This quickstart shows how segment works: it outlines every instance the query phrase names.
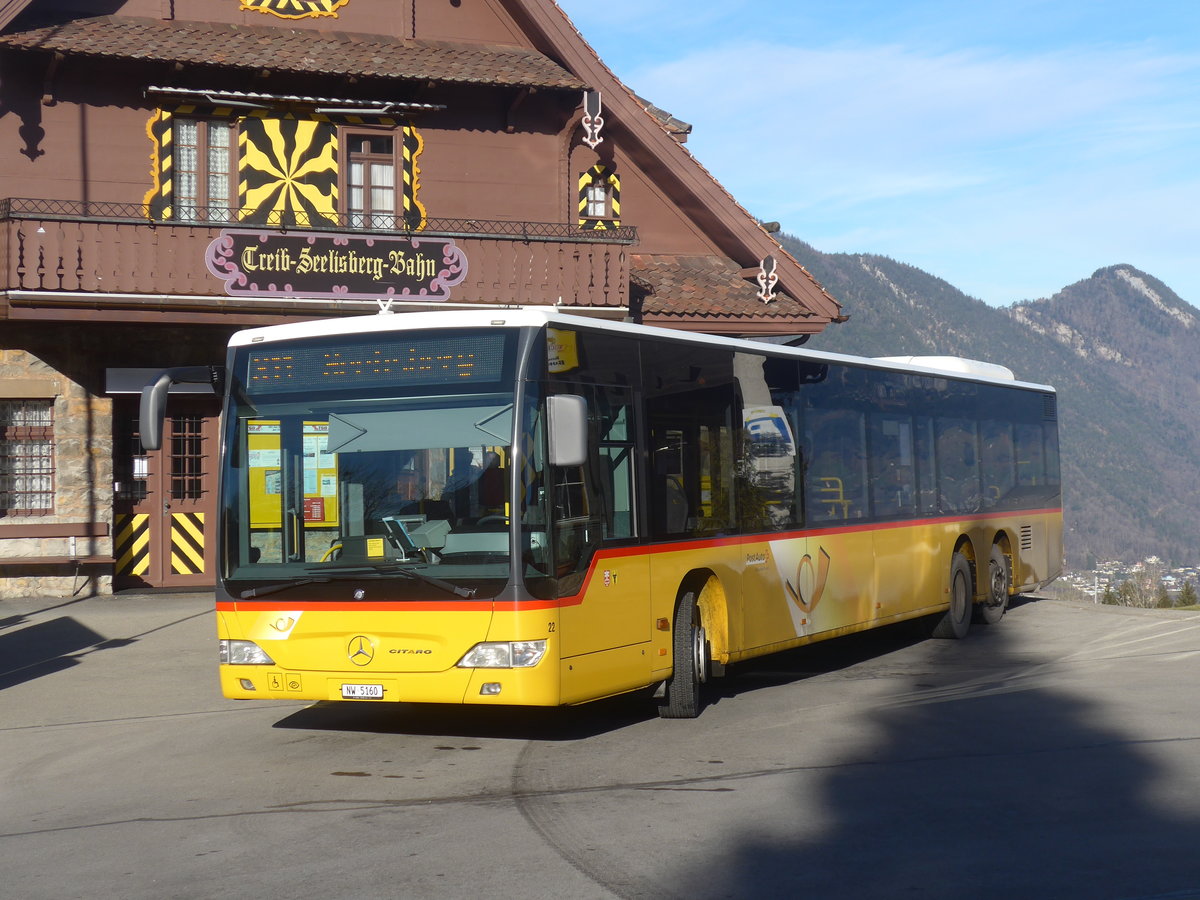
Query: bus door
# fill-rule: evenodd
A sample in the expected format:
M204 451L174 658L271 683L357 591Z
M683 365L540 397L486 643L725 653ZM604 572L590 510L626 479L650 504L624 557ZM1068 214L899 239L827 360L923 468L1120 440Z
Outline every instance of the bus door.
M747 403L743 408L742 443L736 452L740 477L738 486L739 518L745 532L763 534L763 542L746 543L741 551L744 643L748 648L766 645L788 637L806 635L811 629L811 613L824 590L823 579L828 573L828 555L818 540L811 540L795 534L802 526L801 494L799 490L802 455L795 436L801 433L788 409L795 407L794 397L772 397L759 390L758 397L766 396L767 403ZM757 399L747 387L749 380L742 378L743 398ZM781 404L771 403L772 398L785 401Z
M138 398L122 396L114 399L114 589L136 588L207 587L215 582L214 566L219 397L172 395L164 425L162 449L144 453L138 435Z
M806 523L810 531L805 556L811 563L797 578L822 586L805 611L809 633L818 633L871 621L879 615L875 577L880 551L902 566L907 547L895 553L877 544L874 531L869 527L872 497L883 497L885 492L878 486L872 495L868 463L869 449L866 414L835 396L822 405L811 404L804 414L804 483ZM903 590L903 582L889 577L884 580L896 590ZM804 592L797 583L797 594Z
M651 638L649 571L648 554L638 551L632 542L646 539L636 503L637 463L633 393L629 388L609 386L565 385L564 390L585 396L589 413L589 460L585 466L555 469L552 495L554 526L555 559L559 566L560 594L566 596L586 588L582 603L565 605L562 610L561 643L564 658L645 643Z

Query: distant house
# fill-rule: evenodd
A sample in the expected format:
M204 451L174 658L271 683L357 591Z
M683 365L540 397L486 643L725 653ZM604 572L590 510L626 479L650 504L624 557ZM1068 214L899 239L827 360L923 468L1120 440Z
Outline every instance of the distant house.
M507 304L559 304L580 313L723 334L812 335L840 318L840 307L684 149L688 126L636 97L613 76L551 0L13 0L0 3L0 230L3 236L0 353L0 597L212 584L217 400L207 388L173 400L166 449L143 456L137 437L136 393L152 370L221 361L227 336L239 327L320 317L374 314L383 298L397 311Z

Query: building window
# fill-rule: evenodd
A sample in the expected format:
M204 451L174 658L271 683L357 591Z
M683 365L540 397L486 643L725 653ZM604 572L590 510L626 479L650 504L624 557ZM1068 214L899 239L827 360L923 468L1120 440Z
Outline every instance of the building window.
M43 515L53 513L55 461L53 429L53 399L40 400L0 400L0 515Z
M190 118L175 116L174 121L174 188L176 217L184 220L231 222L237 203L237 137L235 123L227 120Z
M610 207L611 195L609 187L606 183L594 184L588 186L586 190L586 209L585 218L602 219L610 217Z
M344 137L346 152L346 180L345 201L348 224L356 228L391 229L396 227L396 176L395 139L393 135L376 132L349 132Z
M203 448L203 419L199 416L177 416L172 419L172 428L170 496L174 500L200 500L203 494L204 457Z
M579 215L578 224L582 229L599 230L620 227L620 181L617 175L602 165L595 165L579 177L578 211Z

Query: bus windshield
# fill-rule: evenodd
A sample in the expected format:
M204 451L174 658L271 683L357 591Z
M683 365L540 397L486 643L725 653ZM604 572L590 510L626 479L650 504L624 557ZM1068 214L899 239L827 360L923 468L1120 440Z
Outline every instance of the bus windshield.
M371 580L377 587L363 592L370 599L491 597L501 589L509 577L510 464L514 425L512 382L500 377L511 365L497 365L492 385L474 378L478 370L454 377L391 372L388 378L352 375L331 390L318 362L303 370L314 348L271 348L272 365L283 359L300 372L271 382L253 373L264 370L265 352L237 351L227 417L222 494L224 575L232 594L249 597L295 584L320 584L335 580ZM429 353L418 337L408 336L404 352L424 360ZM318 346L323 357L346 358L344 350L323 342ZM398 349L385 348L392 359Z

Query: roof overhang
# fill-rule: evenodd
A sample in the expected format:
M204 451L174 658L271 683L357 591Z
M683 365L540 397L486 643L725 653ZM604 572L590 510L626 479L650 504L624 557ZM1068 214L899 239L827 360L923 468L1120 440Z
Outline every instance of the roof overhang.
M364 34L180 20L162 20L125 16L98 16L0 35L0 47L31 51L43 51L72 56L145 63L165 62L216 68L425 83L511 87L563 91L582 91L587 84L542 53L517 46L407 39L375 34Z

